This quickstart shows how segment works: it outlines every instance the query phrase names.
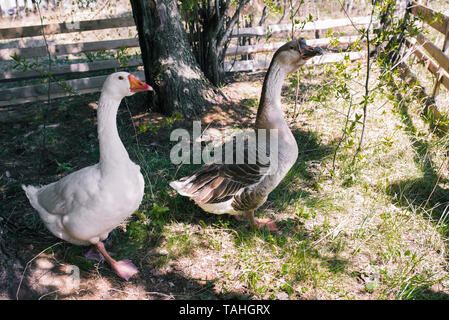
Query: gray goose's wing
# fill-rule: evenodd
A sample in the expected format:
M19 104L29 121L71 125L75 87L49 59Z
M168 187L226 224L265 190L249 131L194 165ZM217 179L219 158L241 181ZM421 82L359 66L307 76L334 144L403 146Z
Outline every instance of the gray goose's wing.
M205 165L191 175L169 184L182 195L188 196L198 204L216 204L227 201L233 198L232 207L237 211L245 211L254 209L261 205L265 199L265 195L260 197L257 193L257 185L268 173L270 164L266 153L262 162L258 156L257 147L252 149L247 147L249 146L245 140L243 163L239 164L236 163L236 148L235 139L233 139L233 164L226 164L224 160L224 146L222 146L222 151L223 158L221 163L213 163ZM252 151L257 153L250 158Z

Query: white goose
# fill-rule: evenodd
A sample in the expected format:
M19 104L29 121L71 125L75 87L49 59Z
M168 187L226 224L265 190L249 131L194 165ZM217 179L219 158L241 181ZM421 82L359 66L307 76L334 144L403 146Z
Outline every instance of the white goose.
M38 212L45 225L55 236L67 241L76 245L93 245L105 258L117 274L127 280L139 271L129 260L116 261L110 257L101 241L106 239L110 231L120 224L139 207L144 194L144 180L139 166L132 162L119 136L116 123L116 116L121 100L126 96L130 96L137 92L153 90L150 86L126 72L117 72L108 76L103 86L97 111L98 121L98 133L100 152L100 162L72 173L56 182L39 187L21 185L31 204Z

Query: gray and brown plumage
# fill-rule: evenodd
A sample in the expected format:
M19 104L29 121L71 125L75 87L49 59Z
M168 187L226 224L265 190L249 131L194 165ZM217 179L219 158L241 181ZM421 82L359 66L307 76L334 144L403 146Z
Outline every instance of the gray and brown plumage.
M305 39L301 38L289 42L280 47L273 56L270 66L265 77L254 130L257 134L259 129L265 129L269 138L271 129L277 129L277 158L276 167L271 161L262 161L258 154L253 155L257 161L253 163L248 161L250 154L246 143L243 164L218 162L205 165L191 175L171 182L170 186L180 194L190 198L205 211L216 214L246 215L252 227L263 228L264 226L269 230L276 230L276 226L271 219L254 219L254 211L264 203L271 191L275 189L285 176L295 162L298 154L298 146L284 118L280 100L283 81L288 74L296 70L309 59L322 53L321 49L307 46ZM270 152L270 139L267 138L266 151ZM233 139L233 148L234 152L236 144ZM231 150L224 146L224 150Z

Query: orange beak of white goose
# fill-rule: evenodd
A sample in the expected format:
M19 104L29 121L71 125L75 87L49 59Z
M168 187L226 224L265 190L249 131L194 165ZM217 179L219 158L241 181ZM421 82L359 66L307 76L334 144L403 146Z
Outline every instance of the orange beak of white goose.
M130 85L130 91L133 92L152 91L153 91L153 88L147 84L145 82L141 81L134 76L130 74L128 77Z

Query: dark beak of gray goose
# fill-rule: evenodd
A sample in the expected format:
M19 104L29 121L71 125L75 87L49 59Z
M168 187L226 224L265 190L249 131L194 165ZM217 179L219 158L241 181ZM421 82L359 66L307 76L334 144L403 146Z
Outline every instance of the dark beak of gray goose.
M313 47L306 44L306 40L303 38L298 38L297 43L298 49L301 55L302 59L307 60L317 55L322 55L323 53L322 49L318 47Z

